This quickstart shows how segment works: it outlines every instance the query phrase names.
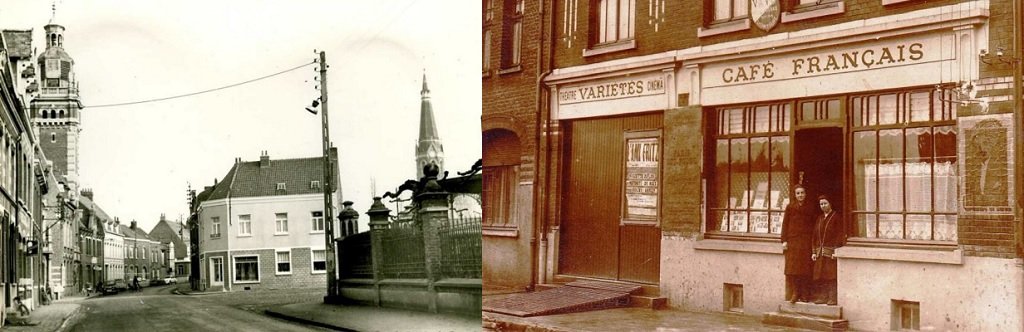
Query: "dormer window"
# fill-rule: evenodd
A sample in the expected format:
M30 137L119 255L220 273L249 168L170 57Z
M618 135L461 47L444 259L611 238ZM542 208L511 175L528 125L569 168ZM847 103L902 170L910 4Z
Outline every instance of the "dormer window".
M318 180L314 180L310 182L310 189L320 189L320 181Z
M286 183L277 183L277 190L286 190Z

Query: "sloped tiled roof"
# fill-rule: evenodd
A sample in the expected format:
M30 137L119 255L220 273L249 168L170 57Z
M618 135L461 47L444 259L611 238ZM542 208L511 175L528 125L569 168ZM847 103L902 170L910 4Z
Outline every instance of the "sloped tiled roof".
M311 181L322 181L323 173L322 158L318 157L305 158L270 160L269 166L261 167L261 161L241 162L236 163L225 176L223 181L217 184L207 199L212 200L227 198L229 193L232 198L309 194L322 193L322 188L311 188ZM285 183L285 190L277 190L277 183ZM336 191L338 176L335 176L332 182Z
M148 240L150 239L147 233L141 229L137 227L134 230L130 227L124 224L120 225L120 229L125 239L144 239Z
M179 236L176 229L172 226L172 222L162 218L152 229L149 234L150 238L163 243L170 242L174 243L174 257L180 259L185 257L185 244Z
M31 38L32 30L3 30L3 37L5 45L1 45L7 49L10 57L30 58L32 54Z
M103 222L107 221L112 220L98 205L86 196L82 195L79 198L79 206L84 209L91 210L93 215L94 215Z

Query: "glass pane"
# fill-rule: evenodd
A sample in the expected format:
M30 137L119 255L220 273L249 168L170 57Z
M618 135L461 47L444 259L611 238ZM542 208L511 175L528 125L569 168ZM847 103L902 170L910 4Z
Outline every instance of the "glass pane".
M734 0L715 0L715 20L724 20L730 18L731 11L730 13L731 8L730 3Z
M759 133L764 133L769 131L769 124L770 120L769 111L769 106L759 106L754 109L754 132Z
M864 132L856 132L853 139L854 181L856 195L853 210L876 211L877 203L877 189L878 181L877 174L878 162L876 158L877 154L876 142L877 138L874 131L868 131Z
M863 98L861 97L855 97L850 99L850 107L849 111L853 117L853 126L856 127L863 126L862 120L864 122Z
M788 199L790 179L790 138L787 136L776 136L771 138L770 148L771 156L771 173L770 175L771 187L769 192L768 203L771 209L781 211L783 210Z
M906 222L907 223L906 230L907 234L906 239L919 240L930 240L932 231L931 216L929 215L906 215Z
M734 0L734 4L735 8L734 13L734 17L746 17L748 12L748 1L750 0Z
M934 141L935 149L934 172L934 208L935 212L957 212L958 206L958 170L956 150L956 130L954 126L934 127Z
M957 241L958 238L957 233L957 215L935 215L934 232L934 240L945 241Z
M729 231L729 210L718 210L716 211L712 211L712 215L711 226L708 230L716 230L720 231L725 232Z
M857 228L857 236L860 237L875 238L877 231L877 222L874 214L859 214L855 216Z
M791 111L792 105L788 103L783 105L782 129L784 131L789 131L790 127L791 119Z
M932 176L932 136L929 128L911 128L906 130L906 162L905 166L907 195L906 200L906 212L932 212Z
M768 212L760 211L755 211L750 213L751 219L751 232L756 233L762 233L764 234L769 233L769 217Z
M618 40L626 39L630 34L630 14L633 10L630 6L631 0L616 0L619 2L618 15L618 20L617 18L618 26L617 31L618 33L615 39Z
M815 115L815 111L816 107L815 102L812 101L808 102L804 102L800 103L800 108L801 114L800 119L799 117L800 122L811 122L817 119Z
M769 148L768 144L769 138L765 137L755 137L750 140L751 155L750 172L750 182L753 192L751 198L752 200L751 209L767 209L768 205L769 175L770 169Z
M730 166L730 207L740 209L745 209L749 206L752 194L748 184L749 171L748 154L749 145L746 138L731 139Z
M781 231L783 219L783 212L770 212L770 233L775 234L781 234Z
M896 214L881 214L878 216L879 232L879 237L887 239L903 239L903 216Z
M827 119L838 119L840 115L840 105L838 99L831 99L826 102L827 112Z
M711 201L711 206L723 208L732 206L728 204L728 198L730 197L728 184L729 172L729 142L725 139L719 139L716 143L716 157L714 181L711 185L711 191L715 197Z
M888 94L886 95L881 95L878 99L879 123L883 125L890 124L894 124L898 123L897 110L897 94Z
M726 110L727 116L726 128L727 128L726 134L738 134L744 132L743 119L743 109L732 109Z
M902 161L903 151L903 139L902 130L896 129L879 131L879 154L878 183L879 211L903 211L903 204L904 200L903 189L903 178L904 174Z
M930 121L930 96L929 92L916 92L909 95L910 100L909 107L910 122L915 122Z
M748 213L745 211L734 211L736 210L730 212L730 217L729 232L748 232Z

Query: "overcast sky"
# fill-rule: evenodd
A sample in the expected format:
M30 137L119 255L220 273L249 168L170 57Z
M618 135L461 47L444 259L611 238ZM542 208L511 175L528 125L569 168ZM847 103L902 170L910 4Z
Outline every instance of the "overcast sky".
M303 110L319 94L315 87L316 66L312 65L268 79L207 94L166 101L118 107L89 107L167 97L230 85L302 65L315 59L314 49L327 51L331 140L339 148L343 195L363 215L371 203L371 178L376 178L378 196L415 176L414 152L418 131L421 79L425 69L449 172L465 170L481 157L479 59L479 3L447 1L184 1L162 2L123 0L58 0L56 22L65 27L64 48L73 59L83 105L80 150L80 187L93 189L96 202L110 215L125 221L137 220L146 231L153 227L163 212L171 220L187 215L186 189L189 182L197 191L223 178L237 156L247 161L257 160L265 149L272 159L320 156L321 152L320 118ZM51 19L51 0L5 0L0 8L0 29L34 29L34 42L40 54L44 49L43 28Z

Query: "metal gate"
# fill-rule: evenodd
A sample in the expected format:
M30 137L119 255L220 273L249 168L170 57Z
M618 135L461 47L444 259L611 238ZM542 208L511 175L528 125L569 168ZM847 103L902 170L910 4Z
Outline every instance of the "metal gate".
M622 146L627 131L661 129L663 115L659 112L637 116L580 120L568 123L563 175L562 214L560 223L559 274L658 284L660 265L660 228L654 224L646 225L622 224L623 173L624 153Z

